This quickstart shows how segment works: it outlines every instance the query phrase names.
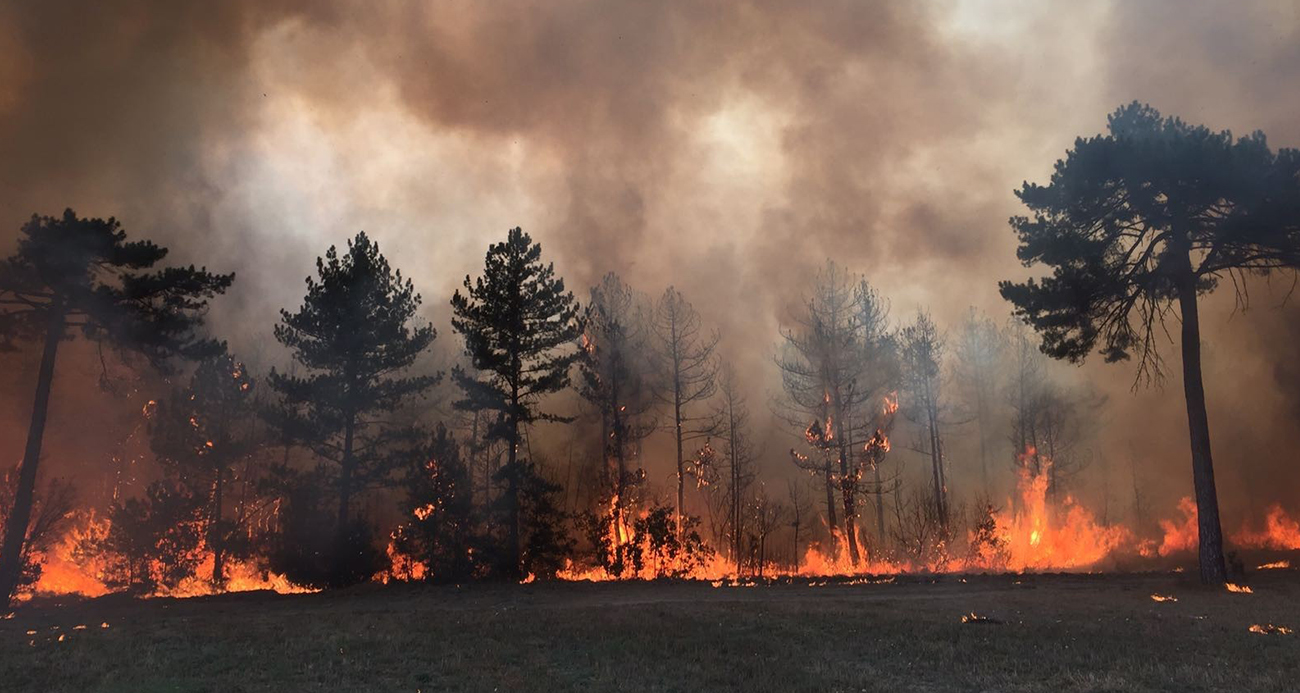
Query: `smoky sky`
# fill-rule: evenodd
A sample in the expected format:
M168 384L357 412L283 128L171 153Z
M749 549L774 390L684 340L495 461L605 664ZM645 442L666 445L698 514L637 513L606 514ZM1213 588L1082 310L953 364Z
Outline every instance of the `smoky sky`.
M447 296L481 266L483 249L517 224L531 233L580 297L608 270L652 296L675 284L722 333L724 354L742 374L761 429L777 382L771 358L778 331L827 257L868 278L891 302L898 322L925 308L951 328L971 305L1005 319L996 281L1024 277L1006 219L1019 211L1012 191L1025 180L1042 181L1076 136L1101 132L1108 112L1134 98L1212 128L1266 132L1274 146L1300 146L1300 15L1291 3L1133 3L776 1L400 3L124 0L118 3L13 1L0 6L0 244L8 252L19 224L33 212L117 216L131 234L170 246L175 260L239 273L235 289L212 308L213 330L271 364L283 357L266 344L279 307L296 305L315 257L363 228L419 288L445 354L459 350L447 324ZM1293 500L1296 395L1293 309L1276 307L1285 291L1263 288L1244 314L1220 297L1207 307L1207 375L1221 483L1226 500ZM1061 366L1062 380L1090 384L1108 399L1091 426L1099 465L1092 491L1137 472L1166 503L1190 491L1180 381L1131 393L1132 367L1091 361L1081 369ZM30 399L29 368L5 375L0 440L16 458ZM95 457L98 444L81 434L76 445L54 444L49 456ZM62 404L51 425L55 438L72 440L71 404ZM766 464L780 470L789 441L774 436ZM64 373L93 372L74 350Z

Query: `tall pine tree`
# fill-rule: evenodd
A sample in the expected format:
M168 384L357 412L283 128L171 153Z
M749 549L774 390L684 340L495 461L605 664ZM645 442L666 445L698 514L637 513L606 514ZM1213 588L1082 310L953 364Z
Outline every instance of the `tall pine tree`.
M1243 303L1247 301L1246 278L1300 269L1300 149L1271 150L1262 132L1239 138L1164 115L1135 101L1110 115L1107 134L1077 139L1045 185L1027 183L1015 193L1032 214L1010 219L1019 240L1018 257L1026 266L1050 268L1050 275L1024 282L1001 281L1001 293L1042 337L1041 350L1054 358L1079 362L1095 349L1111 362L1137 357L1139 377L1161 378L1163 362L1158 348L1166 317L1177 307L1193 481L1198 513L1200 579L1207 584L1223 584L1226 575L1202 367L1199 299L1228 278Z
M42 342L43 346L28 434L13 500L6 516L3 545L0 549L0 602L10 600L22 576L34 503L34 494L59 344L79 332L83 337L141 353L160 366L170 356L201 357L216 352L218 344L197 334L209 299L229 288L235 275L215 275L192 266L150 270L167 255L167 250L149 241L128 241L117 219L79 218L70 208L60 217L33 216L22 228L17 252L0 264L0 345L10 345L14 339Z
M505 242L491 245L487 251L483 276L474 280L467 276L464 282L465 294L457 291L451 299L454 329L464 337L466 353L477 372L456 368L452 375L464 396L453 405L459 409L484 412L493 416L486 437L504 442L508 460L499 473L506 487L502 500L506 535L502 568L509 577L520 577L527 568L520 559L534 553L521 550L521 504L525 490L534 490L532 462L520 459L519 450L523 428L535 422L566 419L540 409L540 399L569 386L569 370L579 353L570 347L578 340L577 307L573 294L565 291L563 280L555 276L553 265L541 263L541 247L519 228L511 229Z
M391 483L406 450L418 444L421 435L414 427L391 424L386 417L439 382L441 375L402 375L431 344L437 335L431 324L414 321L421 300L410 281L391 268L376 244L361 231L342 256L333 245L317 263L317 278L308 277L305 301L295 313L281 310L281 323L274 328L277 340L290 349L306 374L293 376L272 371L268 379L289 411L284 419L294 439L310 448L323 463L317 472L333 486L336 511L334 521L337 541L331 576L321 576L328 584L363 578L346 565L350 554L364 553L362 528L350 517L353 496L369 488Z

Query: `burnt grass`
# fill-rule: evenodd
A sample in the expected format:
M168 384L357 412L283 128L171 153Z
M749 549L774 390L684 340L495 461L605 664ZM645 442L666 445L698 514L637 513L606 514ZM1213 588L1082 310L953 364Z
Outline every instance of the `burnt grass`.
M1300 689L1300 636L1248 632L1254 622L1300 629L1300 571L1258 571L1246 578L1255 593L1244 595L1200 588L1188 573L900 577L890 584L859 584L798 580L743 587L716 587L700 582L438 586L414 585L370 586L340 592L300 595L245 593L190 599L33 600L0 624L0 690L11 691L610 691L1293 691ZM1174 595L1178 601L1154 602L1150 594ZM961 622L972 611L984 619Z

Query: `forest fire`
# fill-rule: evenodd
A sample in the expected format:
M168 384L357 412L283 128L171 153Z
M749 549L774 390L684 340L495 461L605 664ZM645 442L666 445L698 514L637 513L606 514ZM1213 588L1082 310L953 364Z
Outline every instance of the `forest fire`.
M1046 467L1039 475L1022 472L1017 496L1006 500L1004 510L992 510L986 536L973 529L964 540L947 544L970 549L925 560L887 555L872 549L855 565L842 548L843 535L833 529L831 548L811 544L796 565L777 562L764 566L765 577L813 579L808 585L830 584L816 579L841 578L832 584L882 584L901 574L991 572L1015 573L1093 571L1114 555L1127 551L1140 555L1166 557L1191 550L1195 544L1195 509L1186 497L1178 503L1179 520L1161 520L1162 538L1138 540L1131 528L1101 525L1092 513L1068 495L1055 504L1048 498ZM716 586L752 586L752 582L737 579L757 574L747 571L738 575L735 562L716 549L692 552L654 543L652 511L628 508L620 512L616 497L605 505L606 531L601 538L611 556L624 555L621 571L610 565L582 566L569 561L554 576L567 581L646 580L669 576L710 582ZM111 557L87 550L109 534L110 521L93 513L78 513L78 519L58 543L35 556L42 572L31 593L98 597L119 589L108 576ZM248 561L226 561L226 583L219 587L199 576L211 574L213 555L200 545L192 577L144 592L142 596L185 597L254 590L294 593L315 591ZM1292 549L1297 523L1278 507L1271 507L1261 530L1243 529L1232 536L1244 548ZM392 566L376 577L379 582L424 580L430 577L428 566L390 542L385 551ZM1259 570L1287 569L1291 564L1287 559L1258 565ZM1228 583L1227 591L1252 594L1250 586ZM1152 593L1152 601L1175 602L1175 596ZM155 560L144 569L159 574L166 568ZM421 520L432 511L426 507L412 511ZM537 576L529 574L522 582L532 582Z
M111 529L111 521L91 513L82 513L78 521L59 542L35 557L35 562L41 567L40 577L31 589L31 595L74 595L86 597L98 597L120 589L133 590L128 586L114 585L113 568L109 564L113 557L95 551L96 544L103 541ZM199 576L212 575L214 555L201 545L195 549L198 555L192 575L171 585L160 585L138 595L146 597L195 597L227 592L269 590L281 593L304 593L316 590L293 584L282 576L260 568L248 561L227 561L224 568L226 581L220 587ZM157 558L142 568L153 576L161 575L168 569Z

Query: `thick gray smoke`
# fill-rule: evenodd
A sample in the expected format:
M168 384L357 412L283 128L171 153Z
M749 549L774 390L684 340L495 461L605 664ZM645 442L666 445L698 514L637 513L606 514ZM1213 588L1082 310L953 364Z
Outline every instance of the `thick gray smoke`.
M265 347L278 307L296 304L315 255L364 228L423 292L429 318L446 327L446 299L466 273L477 273L485 246L516 224L533 233L578 294L611 269L651 296L673 283L723 332L726 357L744 374L761 429L777 382L770 358L778 330L827 256L868 277L904 320L924 306L952 328L972 304L1002 319L996 280L1021 276L1006 218L1018 211L1012 192L1023 180L1043 181L1075 136L1101 131L1107 113L1132 98L1214 128L1263 129L1277 146L1300 146L1300 17L1291 3L1128 3L946 2L536 2L482 3L178 2L131 0L119 3L13 2L0 7L0 245L8 253L16 229L31 212L118 216L130 232L173 247L174 260L238 272L237 288L213 308L213 327L240 349L272 363L281 357ZM1285 288L1258 292L1250 313L1233 315L1226 295L1207 311L1211 414L1228 518L1248 499L1294 501L1293 422L1299 399L1291 311L1275 312ZM1109 400L1092 427L1097 464L1090 489L1128 484L1130 462L1164 505L1190 490L1180 382L1131 395L1132 368L1091 363L1082 370L1062 368L1065 378L1093 384ZM92 353L69 352L60 385L49 455L64 465L97 463L112 436L85 433L109 398L84 392L99 363ZM31 395L29 357L4 356L9 367L0 383L0 454L16 457ZM784 473L789 440L774 434L765 464ZM445 328L438 342L448 354L459 347Z

